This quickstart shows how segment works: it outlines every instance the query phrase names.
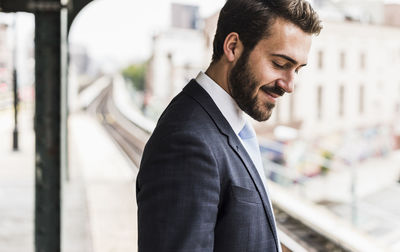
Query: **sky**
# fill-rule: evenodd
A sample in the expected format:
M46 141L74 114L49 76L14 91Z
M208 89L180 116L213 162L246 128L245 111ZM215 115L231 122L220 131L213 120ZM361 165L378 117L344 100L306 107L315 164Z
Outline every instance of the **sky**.
M170 24L170 6L172 2L185 4L198 5L201 17L206 17L211 15L218 11L223 5L226 0L148 0L144 1L136 0L95 0L83 9L74 21L71 28L70 35L70 40L71 44L86 46L91 56L98 60L112 59L118 64L127 64L131 62L146 60L150 55L152 42L151 37L155 34L168 28Z

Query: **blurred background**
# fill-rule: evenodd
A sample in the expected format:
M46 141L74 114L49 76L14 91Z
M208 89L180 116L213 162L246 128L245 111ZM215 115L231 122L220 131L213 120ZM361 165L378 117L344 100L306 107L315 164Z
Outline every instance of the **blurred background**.
M43 99L52 98L52 86L42 86L35 78L35 70L51 68L51 64L39 63L38 34L34 14L25 12L0 12L0 251L39 251L41 235L47 236L40 228L42 219L36 215L40 208L51 215L52 204L59 204L60 233L47 235L51 242L59 234L63 251L137 251L135 179L144 145L152 131L159 116L171 99L200 71L205 71L211 59L213 39L220 10L225 0L95 0L88 3L73 20L61 13L61 24L71 22L67 31L61 32L61 54L58 58L62 68L61 85L61 96L53 99L62 101L60 113L60 163L53 168L60 169L61 185L59 201L42 201L38 194L38 178L44 176L39 168L48 160L37 155L47 133L38 121L42 113L46 116L48 107L40 107ZM294 93L283 97L275 108L270 121L253 123L258 136L282 244L285 251L400 251L400 1L366 0L315 0L310 2L322 18L324 28L319 36L314 38L307 67L298 75Z

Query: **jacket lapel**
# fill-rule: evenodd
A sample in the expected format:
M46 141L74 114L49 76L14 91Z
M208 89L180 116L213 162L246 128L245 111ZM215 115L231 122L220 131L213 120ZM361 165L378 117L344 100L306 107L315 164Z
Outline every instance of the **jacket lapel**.
M186 85L186 86L183 90L184 93L190 96L198 102L205 110L210 116L221 132L223 134L227 136L228 138L229 145L240 158L244 164L250 175L261 197L263 203L264 209L269 221L269 225L274 235L275 241L277 245L277 236L275 228L275 222L272 213L272 211L267 194L261 179L257 170L247 152L234 132L231 127L214 102L207 92L193 79Z

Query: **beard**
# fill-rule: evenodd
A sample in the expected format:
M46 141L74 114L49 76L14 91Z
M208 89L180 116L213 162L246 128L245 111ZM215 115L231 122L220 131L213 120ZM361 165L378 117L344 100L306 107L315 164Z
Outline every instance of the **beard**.
M232 97L236 102L240 109L259 122L268 120L270 117L275 104L271 103L267 101L263 102L258 99L258 93L263 91L257 91L260 86L251 70L248 60L250 54L250 50L244 50L242 54L235 65L232 69L229 75L228 80L228 87L230 91ZM274 86L270 87L265 85L262 89L268 92L278 93L282 92L279 88Z

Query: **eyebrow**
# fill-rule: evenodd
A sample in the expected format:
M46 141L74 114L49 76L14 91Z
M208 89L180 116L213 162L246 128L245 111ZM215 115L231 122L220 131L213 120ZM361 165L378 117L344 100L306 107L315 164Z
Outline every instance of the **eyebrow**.
M280 57L290 62L295 65L299 64L298 63L297 61L286 55L280 54L270 54L273 56ZM299 65L302 67L308 65L306 64L301 64L303 65Z

